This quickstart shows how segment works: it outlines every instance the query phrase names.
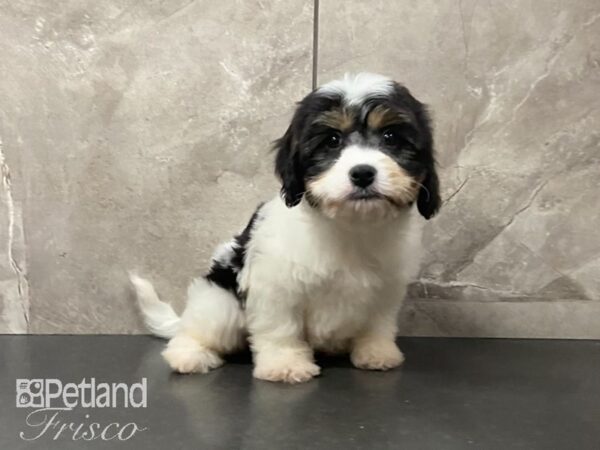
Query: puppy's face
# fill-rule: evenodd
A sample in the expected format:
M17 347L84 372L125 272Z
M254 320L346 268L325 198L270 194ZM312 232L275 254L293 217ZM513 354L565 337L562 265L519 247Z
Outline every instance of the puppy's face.
M374 219L393 216L416 202L420 212L427 220L434 215L440 204L438 180L435 170L432 135L430 123L425 107L413 97L405 87L386 78L371 74L361 74L330 83L314 91L300 102L288 131L277 143L276 172L282 181L282 193L288 206L295 206L304 198L312 206L332 218L345 217Z

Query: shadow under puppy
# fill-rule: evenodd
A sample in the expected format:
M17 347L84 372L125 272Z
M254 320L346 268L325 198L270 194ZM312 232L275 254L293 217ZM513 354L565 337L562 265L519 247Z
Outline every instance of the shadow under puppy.
M259 206L241 234L217 248L208 274L193 281L189 288L186 308L180 318L167 303L161 302L151 284L135 275L131 276L146 325L156 335L170 339L163 355L173 370L183 373L206 372L223 364L222 355L237 351L249 342L254 358L254 376L260 379L293 383L308 381L321 372L313 357L313 351L347 352L356 368L386 370L402 364L403 356L396 344L397 318L409 279L417 267L420 235L413 232L413 203L426 219L433 217L440 205L438 178L436 174L431 126L425 106L415 99L405 87L383 76L361 73L328 83L310 93L298 105L291 123L284 136L276 142L275 170L282 183L281 195Z

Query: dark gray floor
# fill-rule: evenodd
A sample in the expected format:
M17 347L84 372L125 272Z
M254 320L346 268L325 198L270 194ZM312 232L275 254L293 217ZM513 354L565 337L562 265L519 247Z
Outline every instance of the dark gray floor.
M222 368L207 375L179 376L170 374L159 354L163 343L153 338L139 336L0 336L0 398L1 402L0 449L38 448L43 449L96 448L193 449L388 449L600 449L600 341L548 341L449 339L401 339L400 344L408 359L402 369L384 373L364 372L352 368L345 359L320 359L324 369L321 377L305 385L287 386L252 380L249 355L241 355ZM37 436L45 425L39 413L27 424L27 415L34 409L16 408L15 383L16 378L56 378L64 382L80 382L83 377L106 382L134 382L145 376L148 380L148 407L144 409L79 409L60 411L57 419L73 428L53 439L60 425L47 431L36 440L27 442L20 438L20 432L28 439ZM121 427L130 422L146 429L125 442L72 440L73 431L82 422L87 426L94 421L103 426L117 421Z

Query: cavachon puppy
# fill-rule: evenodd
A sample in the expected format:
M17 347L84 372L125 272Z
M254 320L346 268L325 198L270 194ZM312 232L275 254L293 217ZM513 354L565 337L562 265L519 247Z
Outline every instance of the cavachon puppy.
M431 124L426 108L403 85L380 75L360 73L326 84L310 93L298 104L289 128L275 144L275 171L281 181L281 194L258 207L242 232L216 250L209 273L190 283L185 311L179 317L169 304L160 301L151 283L135 275L131 277L146 325L156 335L170 339L163 355L173 370L181 373L206 372L223 364L223 356L250 345L254 362L254 376L259 379L292 383L304 382L321 373L314 359L313 351L349 353L352 363L362 369L385 370L401 365L404 357L395 342L398 315L409 279L414 274L418 261L420 234L413 231L416 216L413 205L424 218L430 219L441 205L436 171Z

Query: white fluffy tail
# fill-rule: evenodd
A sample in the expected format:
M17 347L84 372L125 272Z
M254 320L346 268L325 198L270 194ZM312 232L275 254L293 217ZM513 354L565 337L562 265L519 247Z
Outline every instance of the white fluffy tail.
M180 317L176 314L171 305L160 300L153 286L149 281L138 276L130 273L129 278L136 291L138 304L143 316L146 327L156 336L168 339L173 338L179 329Z

